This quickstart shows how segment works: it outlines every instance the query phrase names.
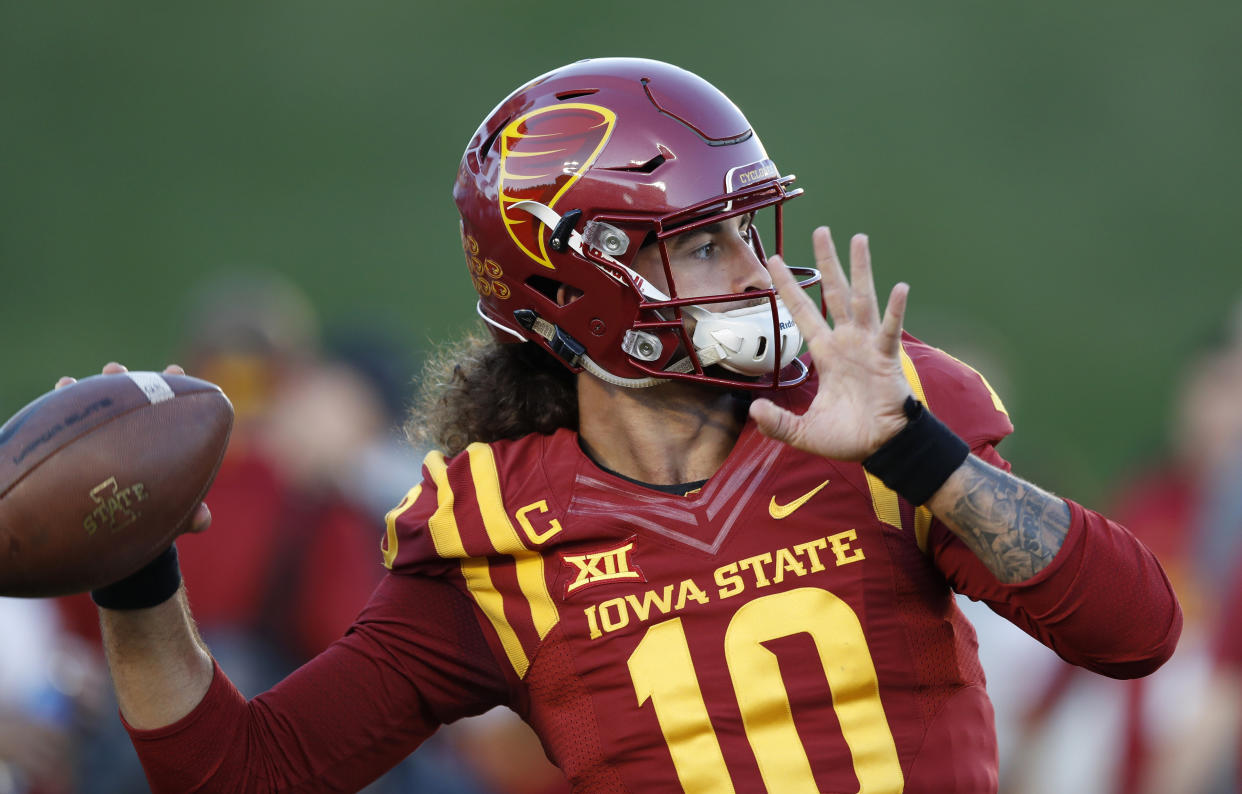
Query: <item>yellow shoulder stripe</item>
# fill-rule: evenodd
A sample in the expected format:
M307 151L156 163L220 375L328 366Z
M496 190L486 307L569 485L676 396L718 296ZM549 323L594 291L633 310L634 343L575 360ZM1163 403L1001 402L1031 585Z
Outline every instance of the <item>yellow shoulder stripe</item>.
M901 363L904 374L911 387L915 397L925 405L929 405L917 370L911 358L902 346L900 353L901 355Z
M448 480L446 463L442 453L436 449L425 455L424 464L436 486L437 508L428 523L431 536L436 553L441 557L447 559L460 559L466 556L460 532L453 512L454 496Z
M447 464L441 451L433 450L425 456L424 465L436 490L437 508L428 521L428 529L436 555L444 559L458 560L468 590L496 632L510 662L519 676L524 676L529 667L529 659L515 629L505 613L505 599L493 581L487 554L476 557L468 556L455 513L455 497L448 477ZM503 504L497 467L491 447L476 442L467 451L475 497L489 542L496 552L513 558L519 587L531 610L531 619L539 638L543 639L558 622L559 617L545 579L543 557L523 544ZM387 535L382 545L385 565L390 569L397 554L396 520L420 498L422 484L410 490L397 507L386 515Z
M875 514L880 521L899 529L904 529L899 502L897 494L886 486L877 478L867 472L866 478ZM903 373L910 385L915 397L928 406L928 401L918 373L913 361L903 347L900 352ZM931 512L926 507L917 507L914 514L914 529L916 542L921 550L926 551L927 538L932 518Z
M917 506L914 515L915 535L917 546L924 552L928 551L928 538L930 527L933 517L931 512L926 506Z
M903 529L898 498L896 493L883 484L882 480L865 471L867 484L869 489L875 514L880 521L898 529Z
M454 497L447 475L447 465L441 452L433 450L426 456L424 463L437 489L437 509L427 523L436 553L442 558L460 560L460 567L468 590L495 630L511 663L520 676L524 675L529 665L528 658L516 633L504 614L503 598L494 585L486 558L471 558L467 556L453 509Z
M492 544L498 552L514 558L519 587L529 603L533 622L539 638L543 639L558 621L557 611L549 591L544 573L544 562L541 553L526 548L509 518L503 502L495 459L490 446L476 442L467 448L476 496L484 521L485 529Z
M386 568L391 569L397 555L398 545L398 539L396 529L396 520L416 503L421 493L422 487L421 482L408 491L399 504L386 514L385 520L386 526L386 535L381 545L381 549L383 556L383 563Z
M529 667L529 659L513 627L504 614L504 599L495 586L490 575L490 570L487 560L483 558L468 558L461 561L461 570L469 591L497 633L507 657L519 677L523 677Z
M916 398L923 402L930 410L930 405L921 383L921 379L911 358L903 347L901 351L901 355L903 372L911 386ZM929 509L923 506L915 508L914 519L914 529L917 546L923 551L927 552L927 540L931 522L933 517Z
M973 367L948 353L944 354L948 356L978 376L990 395L994 408L1001 413L1008 417L1009 415L998 394L993 388L985 376Z

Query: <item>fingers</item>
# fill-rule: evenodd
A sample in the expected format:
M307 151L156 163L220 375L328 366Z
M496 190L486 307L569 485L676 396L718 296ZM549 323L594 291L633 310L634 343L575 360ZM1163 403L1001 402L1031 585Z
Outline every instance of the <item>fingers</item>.
M881 323L877 304L869 250L869 238L864 234L856 234L851 238L850 257L850 276L848 281L837 255L829 228L821 225L813 233L812 239L818 268L821 272L824 300L834 324L854 321L865 327L874 327Z
M768 261L767 266L780 296L793 318L817 366L825 365L820 359L824 354L824 347L831 332L818 307L798 284L780 256L773 256Z
M895 352L899 345L909 287L904 282L894 286L882 319L879 311L869 247L869 236L858 233L851 238L850 265L850 277L847 281L836 253L830 230L822 225L813 232L813 240L817 266L822 273L824 299L834 323L853 321L863 327L874 328L879 325L884 350Z
M753 401L749 407L749 415L755 421L758 428L764 435L788 444L792 444L795 438L798 424L801 417L777 406L769 400L760 398Z
M864 234L855 234L851 240L850 268L851 296L850 303L853 319L865 327L876 327L880 320L870 259L869 238Z
M904 282L900 282L893 287L888 300L880 332L880 347L886 353L895 357L900 354L901 336L908 299L909 285Z
M210 525L212 518L209 508L205 503L200 503L196 509L189 526L188 532L193 533L200 533L206 530Z
M819 309L797 282L782 258L778 255L774 255L767 261L767 267L782 300L790 310L805 336L814 324L824 325Z
M848 322L851 317L849 298L850 287L838 258L829 227L821 226L813 231L812 240L817 269L821 271L822 278L821 287L826 305L834 323Z
M117 362L113 361L105 364L101 371L104 375L116 374L120 374L128 372L128 368ZM170 364L164 368L163 374L186 375L184 368L176 364ZM68 376L62 376L56 383L54 388L59 389L77 382L76 379Z
M102 369L102 374L117 374L127 372L127 368L116 362L108 362ZM54 389L59 389L70 385L77 382L76 379L68 376L62 376L55 384Z

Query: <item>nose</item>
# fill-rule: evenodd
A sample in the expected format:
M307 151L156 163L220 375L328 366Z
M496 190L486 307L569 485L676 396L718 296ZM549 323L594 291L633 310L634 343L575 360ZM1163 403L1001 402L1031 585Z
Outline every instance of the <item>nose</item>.
M737 293L771 288L771 276L748 240L739 236L730 240L726 264L731 292Z

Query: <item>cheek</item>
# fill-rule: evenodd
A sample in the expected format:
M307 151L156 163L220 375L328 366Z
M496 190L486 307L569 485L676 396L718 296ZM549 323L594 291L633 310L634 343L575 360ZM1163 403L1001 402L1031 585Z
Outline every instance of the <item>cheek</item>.
M637 273L662 292L668 294L669 290L661 256L659 249L656 245L649 245L638 252L631 266Z

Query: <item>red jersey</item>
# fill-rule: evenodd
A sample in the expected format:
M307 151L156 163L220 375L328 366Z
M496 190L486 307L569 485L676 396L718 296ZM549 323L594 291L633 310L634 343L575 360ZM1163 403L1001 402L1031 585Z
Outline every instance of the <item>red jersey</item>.
M433 452L425 460L424 479L389 516L383 556L392 573L346 637L278 687L247 705L219 671L202 705L173 727L132 733L155 789L185 790L211 779L211 790L266 790L267 785L347 790L382 772L442 722L504 703L527 719L577 791L994 792L997 786L995 737L973 630L954 605L953 590L979 598L1075 663L1118 677L1148 673L1171 654L1182 620L1174 596L1155 559L1126 530L1070 502L1073 525L1054 562L1028 582L1004 586L928 511L911 507L857 465L809 455L765 437L749 422L723 465L701 490L684 497L654 491L603 471L583 454L573 431L472 446L450 461ZM1013 429L999 401L976 371L907 336L903 363L916 394L987 461L1008 468L992 447ZM799 413L816 393L813 379L802 387L771 396Z

